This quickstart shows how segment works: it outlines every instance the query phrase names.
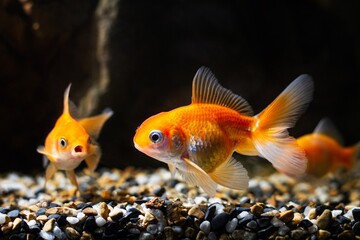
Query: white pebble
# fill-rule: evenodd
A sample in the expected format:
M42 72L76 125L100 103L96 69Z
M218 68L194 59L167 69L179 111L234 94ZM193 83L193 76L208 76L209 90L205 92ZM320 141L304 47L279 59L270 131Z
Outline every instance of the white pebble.
M77 217L79 220L80 222L86 215L82 212L81 211L77 213Z
M53 230L54 236L58 239L66 239L66 235L65 232L62 231L59 227L55 225Z
M309 212L314 208L307 206L306 206L304 210L303 214L306 218L309 214Z
M0 213L0 224L4 224L6 221L6 214Z
M68 222L73 225L77 224L79 221L80 220L76 217L66 217L67 222Z
M239 214L238 214L237 218L240 219L241 219L248 215L250 213L247 211L243 211Z
M352 208L345 213L344 216L345 217L346 217L352 221L354 220L353 213L351 212L355 209L360 209L359 207L355 207L353 208Z
M199 227L201 231L202 230L204 233L208 234L209 233L211 229L211 225L209 221L206 220L202 222Z
M51 240L55 239L55 237L53 233L44 231L45 230L41 230L40 233L40 237L41 237L46 240Z
M201 196L199 197L195 197L195 198L194 202L195 200L195 204L200 205L202 203L207 203L207 199L205 197Z
M187 188L187 185L183 183L179 182L181 183L177 183L174 188L175 188L176 191L181 192L182 192L182 190Z
M30 228L36 225L37 221L36 223L36 220L33 219L27 222L27 223Z
M342 210L333 210L332 213L332 217L335 218L339 215L342 214Z
M226 224L226 230L228 233L232 233L236 228L238 224L238 219L236 218L234 218Z
M271 224L276 227L280 227L285 225L285 223L278 219L279 218L273 217L271 221Z
M95 221L96 221L97 226L100 227L104 226L106 224L106 220L102 217L97 217Z

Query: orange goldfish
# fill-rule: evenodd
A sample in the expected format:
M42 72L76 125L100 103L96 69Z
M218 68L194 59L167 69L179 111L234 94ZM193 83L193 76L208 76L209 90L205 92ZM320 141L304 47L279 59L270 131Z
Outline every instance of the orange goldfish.
M74 170L84 159L90 171L93 172L98 165L101 155L101 150L99 146L96 142L104 123L112 116L113 112L109 109L104 110L102 114L87 118L77 120L73 118L70 112L70 108L73 106L69 100L70 84L65 91L63 103L64 104L63 113L58 119L54 127L45 140L45 146L39 146L36 151L42 154L50 161L46 169L45 178L45 182L51 178L57 170L65 170L72 184L78 188L78 184L76 178Z
M305 135L297 139L298 144L305 152L308 162L306 174L316 177L321 177L330 172L335 172L339 167L343 167L347 169L351 169L355 159L359 157L358 155L360 148L360 143L349 147L342 147L342 139L338 131L330 120L325 118L320 121L313 133Z
M153 116L144 121L137 130L133 140L136 148L151 157L168 164L170 170L174 175L177 171L188 183L199 186L209 195L215 195L217 184L234 189L243 190L247 188L249 179L247 172L241 164L232 157L234 151L246 155L258 155L268 160L280 171L292 176L299 175L306 170L306 158L304 152L298 146L295 139L289 136L287 129L294 126L299 116L306 108L312 98L313 88L313 83L309 75L301 75L295 80L262 112L254 116L252 108L244 99L221 86L213 73L207 68L201 67L197 72L193 80L192 91L192 101L190 105L177 108L168 112L163 112Z

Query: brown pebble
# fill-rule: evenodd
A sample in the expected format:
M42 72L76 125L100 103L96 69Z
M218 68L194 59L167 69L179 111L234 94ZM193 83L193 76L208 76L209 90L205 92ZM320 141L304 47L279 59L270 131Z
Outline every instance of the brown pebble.
M65 230L65 232L68 238L74 240L80 238L81 235L80 235L78 231L77 232L74 228L70 227L67 227Z
M153 208L158 209L163 207L165 202L164 200L157 197L154 198L145 203L146 207L149 208Z
M48 219L49 218L45 215L39 215L36 219L37 221L41 221L46 222Z
M329 209L325 209L322 214L318 217L317 222L317 226L320 228L318 229L323 229L323 230L327 229L332 219L332 213Z
M206 240L207 239L206 235L203 231L199 231L196 237L196 240Z
M188 211L188 215L191 216L195 217L199 219L203 219L205 215L205 214L199 207L195 206L193 207Z
M93 237L90 235L92 234L90 234L85 231L84 232L83 230L82 235L80 239L81 240L93 240Z
M116 221L122 217L123 217L123 213L120 208L116 207L114 208L112 208L114 209L110 211L109 216L113 221Z
M30 205L28 208L30 211L35 212L39 210L39 207L36 205Z
M228 234L224 233L220 235L222 236L219 237L219 240L230 240L230 236L229 238Z
M58 213L58 207L55 207L47 209L45 213L47 216Z
M311 219L315 219L317 215L316 214L316 209L314 208L310 210L308 214L308 217L311 221Z
M304 218L302 214L298 212L295 212L294 214L294 218L292 219L295 224L299 224L303 219L304 221Z
M145 224L146 224L154 220L155 220L155 219L154 215L148 212L146 214L145 212L144 220L143 220Z
M15 230L20 227L22 220L19 218L15 218L15 220L13 222L12 230Z
M251 213L252 213L257 216L260 216L263 212L263 206L261 204L257 203L256 204L250 207L250 209Z
M56 220L55 218L52 218L46 222L43 227L43 229L44 231L49 232L53 230Z
M29 221L32 220L36 220L37 216L34 212L32 212L27 216L27 220Z
M98 212L96 210L91 207L86 207L88 208L83 209L83 213L88 216L94 216L98 215Z
M1 231L3 234L7 234L7 233L11 232L13 226L13 222L9 222L7 223L3 225L2 224Z
M104 218L104 219L108 219L107 218L109 215L110 210L109 210L108 206L105 202L101 202L99 205L99 212L100 216Z
M324 240L328 239L331 235L332 234L328 231L320 229L317 233L317 239L320 240Z
M190 238L191 238L191 239L195 237L195 230L191 227L187 227L185 231L185 237Z
M286 210L288 211L281 212L278 217L278 219L285 223L287 223L291 221L294 217L294 212L291 210Z
M59 208L59 213L64 215L71 216L76 216L77 214L77 210L73 208L66 207L63 207Z

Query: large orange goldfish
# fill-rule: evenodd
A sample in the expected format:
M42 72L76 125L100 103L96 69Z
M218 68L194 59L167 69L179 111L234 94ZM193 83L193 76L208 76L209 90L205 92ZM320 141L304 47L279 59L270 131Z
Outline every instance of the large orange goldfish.
M45 146L38 146L37 151L45 156L50 161L46 169L45 178L45 182L51 178L57 170L65 170L72 184L78 188L78 184L76 178L74 170L84 159L90 171L93 172L98 165L101 155L101 151L99 146L95 141L98 137L104 123L112 116L113 112L109 109L104 110L103 114L87 118L77 120L73 118L70 112L71 105L69 99L70 84L65 91L63 103L63 114L60 116L51 132L48 135L45 141Z
M218 184L229 188L243 190L247 188L249 179L246 171L241 164L232 157L234 151L246 155L259 155L268 160L280 171L293 176L299 175L305 171L307 161L304 153L298 146L295 139L289 136L287 129L294 126L299 116L305 109L312 98L313 88L313 83L310 77L306 75L302 75L295 80L262 112L254 116L252 108L244 99L221 86L212 72L207 68L201 67L197 72L193 80L192 91L192 102L189 106L180 107L168 112L163 112L146 119L137 130L133 140L136 148L142 152L160 161L167 163L172 173L178 172L187 181L204 189L207 194L214 195Z
M354 163L354 160L359 157L358 155L360 148L360 143L349 147L342 147L342 139L338 131L330 120L325 118L320 121L313 132L313 133L305 135L297 139L298 144L305 152L308 162L306 173L308 175L317 177L321 177L330 172L333 172L342 166L347 169L351 169Z

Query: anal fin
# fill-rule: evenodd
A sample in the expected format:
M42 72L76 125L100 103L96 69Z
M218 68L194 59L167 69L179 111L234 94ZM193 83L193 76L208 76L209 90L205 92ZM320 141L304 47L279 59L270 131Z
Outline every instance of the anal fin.
M184 179L186 181L193 185L199 186L200 187L210 196L214 196L216 193L216 189L217 185L206 172L190 160L187 158L183 158L184 162L185 163L181 166L176 166L176 168L179 173Z
M242 165L242 164L231 156L228 160L225 161L214 170L213 172L209 173L210 177L217 183L221 185L232 189L243 190L247 189L248 188L249 178L247 172L247 171Z

